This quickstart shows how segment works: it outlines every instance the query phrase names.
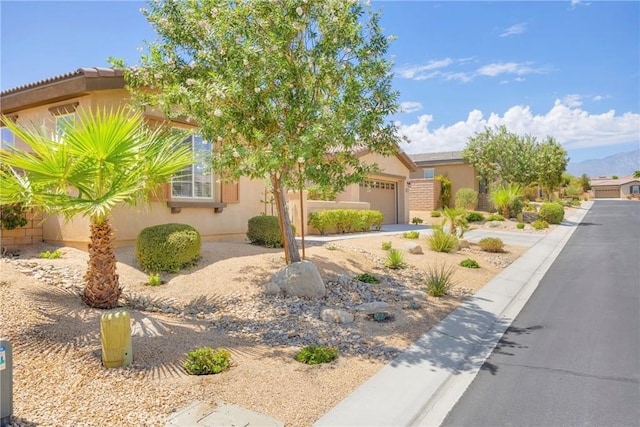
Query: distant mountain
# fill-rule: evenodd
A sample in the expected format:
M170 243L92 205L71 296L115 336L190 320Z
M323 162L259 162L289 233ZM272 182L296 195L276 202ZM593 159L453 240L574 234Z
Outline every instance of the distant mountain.
M585 173L588 177L609 176L615 175L620 176L632 175L636 170L640 170L640 149L633 151L615 154L602 159L593 159L575 163L570 162L567 167L567 172L574 176L580 176Z

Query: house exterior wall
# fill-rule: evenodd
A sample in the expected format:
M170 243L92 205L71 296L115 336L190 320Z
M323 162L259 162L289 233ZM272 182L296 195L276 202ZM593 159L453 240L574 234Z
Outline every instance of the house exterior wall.
M431 179L426 179L415 179L409 180L410 185L410 190L408 194L409 205L411 210L436 210L438 207L438 200L440 196L440 191L441 185L439 180Z
M448 178L451 182L451 207L455 202L455 195L458 190L462 188L471 188L478 192L479 188L479 182L477 178L475 169L469 163L454 163L429 166L419 166L418 171L411 173L410 206L410 210L427 210L438 209L439 188L438 181L424 178L424 169L429 168L434 168L434 176L442 175ZM425 181L437 181L433 185L438 188L438 194L435 194L433 189L426 188L430 186ZM432 200L422 201L421 197L436 197ZM414 187L414 183L418 184Z
M625 198L630 195L631 195L631 187L634 186L640 186L640 179L636 180L634 180L629 182L623 183L625 184L620 185L620 195L621 197Z

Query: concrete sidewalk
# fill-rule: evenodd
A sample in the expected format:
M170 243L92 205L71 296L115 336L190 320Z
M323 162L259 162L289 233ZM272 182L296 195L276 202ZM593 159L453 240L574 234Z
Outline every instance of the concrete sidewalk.
M541 280L593 203L588 202L552 232L535 242L529 250L401 354L316 422L313 426L438 426L469 385L505 331L533 293Z

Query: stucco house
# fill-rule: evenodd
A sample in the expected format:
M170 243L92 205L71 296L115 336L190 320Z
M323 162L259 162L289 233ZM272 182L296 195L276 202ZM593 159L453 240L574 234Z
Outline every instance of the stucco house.
M163 223L178 222L193 225L201 234L204 241L246 234L248 219L262 213L272 213L265 202L268 198L265 181L243 178L238 183L221 183L218 173L203 173L198 164L194 164L191 171L164 185L165 200L153 200L150 206L133 208L127 206L119 207L112 212L112 221L118 245L131 244L143 228ZM53 133L60 121L73 120L76 109L118 108L130 100L122 71L109 68L81 68L75 71L0 92L0 113L18 124L33 124L44 125ZM412 161L401 150L396 156L384 157L365 150L358 154L363 162L378 164L383 172L372 176L362 185L352 185L338 196L337 200L324 208L349 207L377 209L385 214L385 223L407 223L409 219L409 200L407 194L409 175L417 169ZM2 230L2 245L7 246L43 241L85 248L88 242L89 232L89 219L78 217L66 224L61 217L53 216L42 222L35 218L25 228L14 230ZM12 145L18 148L27 148L5 127L1 127L2 146ZM215 150L215 145L199 137L197 133L191 137L192 151ZM146 120L167 121L160 114L150 111L145 113ZM299 200L298 195L291 194L291 213L293 221L298 222L294 202ZM173 121L172 126L198 129L193 123Z
M433 210L438 208L438 201L440 194L440 182L434 178L440 175L447 177L451 182L451 204L453 204L456 192L461 188L471 188L478 192L478 204L477 209L485 210L490 207L487 201L487 188L477 177L476 169L463 158L461 150L429 153L409 154L410 159L417 165L417 170L410 173L409 205L411 210Z
M640 178L636 178L632 175L616 178L615 180L609 177L599 178L591 178L590 183L594 197L595 198L626 198L630 196L635 197L640 197Z

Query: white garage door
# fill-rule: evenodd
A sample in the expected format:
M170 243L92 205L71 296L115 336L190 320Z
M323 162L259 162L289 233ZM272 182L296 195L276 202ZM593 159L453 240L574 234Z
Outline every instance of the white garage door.
M370 209L382 212L384 217L384 224L397 224L397 190L398 186L396 182L376 180L368 180L360 184L360 202L370 202Z

